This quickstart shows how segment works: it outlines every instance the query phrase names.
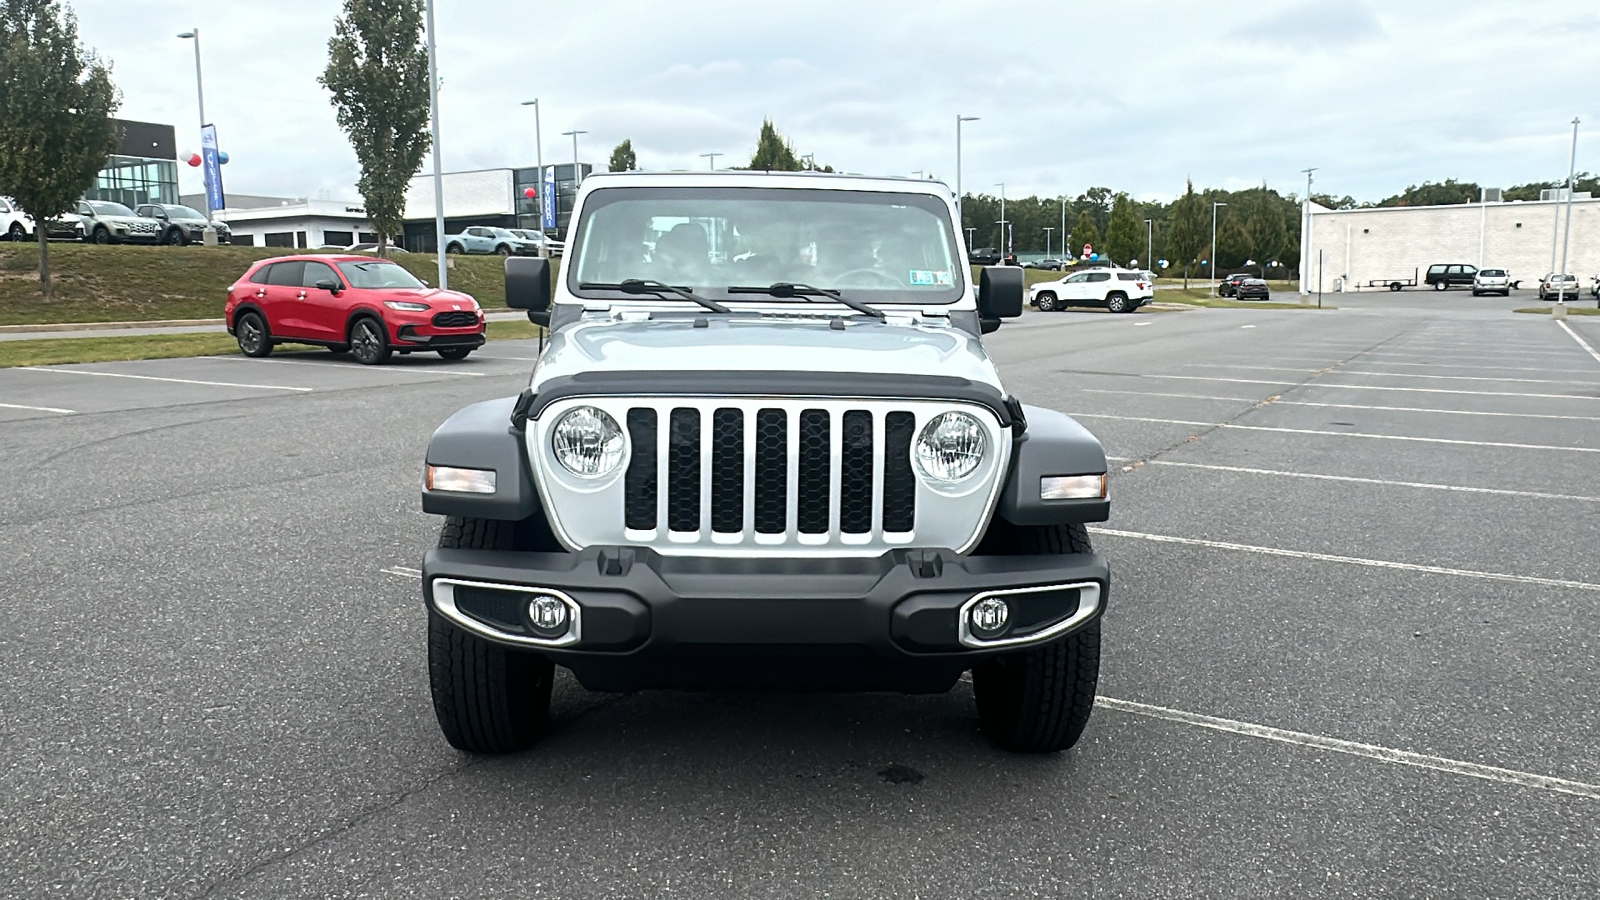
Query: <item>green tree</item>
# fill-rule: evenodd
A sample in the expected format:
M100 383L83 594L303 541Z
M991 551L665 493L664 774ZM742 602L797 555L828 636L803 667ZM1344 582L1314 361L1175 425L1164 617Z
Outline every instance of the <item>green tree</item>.
M1453 179L1446 179L1442 182L1437 184L1425 181L1420 185L1409 186L1401 193L1378 202L1377 207L1391 207L1441 205L1475 203L1480 200L1480 188L1475 182L1458 182Z
M56 0L0 0L0 192L9 195L34 222L39 254L39 279L44 299L52 298L45 220L73 210L120 140L111 118L121 102L107 66L78 42L77 17Z
M335 35L329 42L329 62L318 81L332 93L338 126L346 132L362 169L358 184L368 215L379 235L378 256L386 256L388 236L400 232L407 186L420 168L431 141L428 131L429 103L427 51L422 43L423 0L344 0L342 13L335 21Z
M1287 233L1280 203L1275 201L1275 196L1270 196L1264 182L1258 194L1250 203L1246 223L1251 253L1261 267L1264 278L1266 274L1266 267L1284 251L1287 241Z
M1135 211L1133 202L1126 193L1120 193L1115 196L1109 218L1109 223L1106 235L1106 252L1117 265L1126 265L1131 259L1142 255L1145 242L1143 224ZM1148 267L1151 263L1146 259L1145 263Z
M608 164L608 170L612 172L629 171L638 169L636 156L630 139L625 139L614 148Z
M1093 252L1105 255L1105 249L1101 242L1099 232L1094 224L1090 209L1081 209L1070 234L1071 243L1067 246L1072 256L1081 255L1083 245L1087 244L1091 246Z
M1183 268L1184 286L1187 290L1191 266L1206 240L1205 227L1205 214L1200 196L1195 193L1192 180L1188 180L1184 194L1174 202L1171 215L1172 223L1167 233L1167 245L1172 258L1171 262L1181 264Z
M1236 270L1242 267L1250 257L1251 251L1250 235L1242 221L1243 216L1234 214L1230 209L1218 222L1216 240L1216 259L1213 264L1213 277L1219 278L1227 274L1226 270Z
M796 156L790 143L778 133L771 119L764 119L758 139L757 147L752 157L748 168L752 170L777 171L801 171L804 167Z

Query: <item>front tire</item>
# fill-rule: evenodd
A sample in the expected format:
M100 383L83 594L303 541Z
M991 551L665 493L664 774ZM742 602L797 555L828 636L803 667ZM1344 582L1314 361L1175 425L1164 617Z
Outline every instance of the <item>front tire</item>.
M496 247L496 254L502 257L506 257L512 255L512 252L510 247L506 245L500 245Z
M174 228L169 230L163 242L171 246L186 246L189 242L187 236L181 229Z
M101 245L106 245L112 242L109 231L103 227L98 227L93 232L91 238L93 243Z
M468 357L474 348L466 347L460 347L458 348L449 348L441 349L437 352L442 359L452 361L457 361L462 360Z
M994 657L973 668L973 688L981 731L999 746L1016 753L1052 753L1070 748L1079 740L1092 712L1098 677L1100 653L1100 619L1096 619L1073 633L1040 646ZM1084 525L1013 526L997 518L979 551L1003 555L1092 553L1091 543Z
M445 254L456 254L458 255L463 253L463 247L457 243L451 243L446 246Z
M352 354L358 362L367 365L377 365L386 362L393 351L388 342L385 325L371 317L363 317L356 320L351 326L349 334L349 342Z
M7 234L10 241L15 242L19 242L27 240L27 232L23 225L19 222L14 222L10 227Z
M262 317L253 311L240 315L235 324L235 336L241 352L247 357L260 358L269 355L273 349L269 331Z
M1036 305L1039 310L1043 312L1048 312L1053 311L1057 308L1055 295L1051 293L1041 293L1036 298Z

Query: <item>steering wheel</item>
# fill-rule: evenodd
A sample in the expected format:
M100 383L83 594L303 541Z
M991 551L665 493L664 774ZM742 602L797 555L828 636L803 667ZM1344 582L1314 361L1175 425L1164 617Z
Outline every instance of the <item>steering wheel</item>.
M867 275L887 283L889 287L899 288L904 286L892 275L876 268L857 268L840 273L831 280L837 281L843 281L855 275Z

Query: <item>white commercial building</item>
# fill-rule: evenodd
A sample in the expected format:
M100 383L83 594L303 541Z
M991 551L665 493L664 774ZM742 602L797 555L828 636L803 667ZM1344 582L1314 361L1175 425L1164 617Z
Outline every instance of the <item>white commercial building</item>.
M228 207L218 212L215 218L228 224L234 245L271 247L293 249L313 249L327 247L345 247L358 242L375 242L377 238L365 210L359 202L241 195L228 197ZM203 209L204 197L184 196L184 203Z
M1303 232L1309 223L1310 237L1301 239L1303 286L1312 293L1384 289L1392 281L1422 280L1431 264L1467 264L1482 268L1504 268L1526 288L1533 288L1544 274L1560 268L1566 218L1565 201L1512 201L1417 207L1397 207L1333 210L1310 203L1311 215L1302 217ZM1591 277L1600 273L1600 200L1573 194L1567 268L1586 288Z

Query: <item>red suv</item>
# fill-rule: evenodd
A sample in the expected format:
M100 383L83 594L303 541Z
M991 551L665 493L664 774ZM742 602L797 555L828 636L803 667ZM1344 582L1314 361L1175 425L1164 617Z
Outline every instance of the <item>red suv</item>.
M385 362L393 352L435 351L446 360L462 360L484 343L484 315L471 295L429 288L398 264L368 256L320 255L273 258L256 263L229 290L225 308L227 327L246 356L265 357L279 342L323 345L336 352L350 351L359 362L370 365Z

